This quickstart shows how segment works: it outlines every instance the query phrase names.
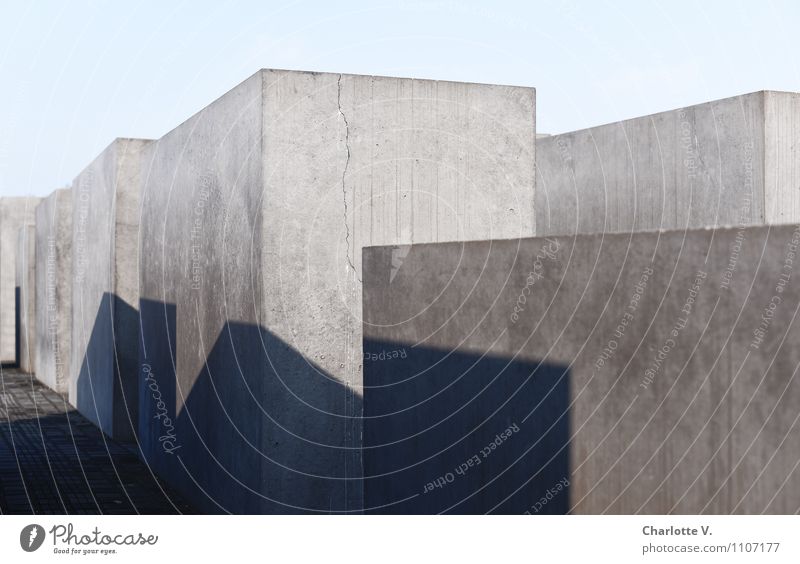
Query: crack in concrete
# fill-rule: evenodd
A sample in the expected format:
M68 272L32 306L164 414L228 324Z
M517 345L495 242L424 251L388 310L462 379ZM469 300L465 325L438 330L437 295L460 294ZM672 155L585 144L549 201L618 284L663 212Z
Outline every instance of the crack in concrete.
M351 154L349 140L349 123L342 109L341 102L341 84L342 76L340 73L337 82L337 103L338 113L341 117L344 123L345 129L345 143L347 156L342 174L342 190L344 210L344 224L346 232L346 259L348 264L353 271L359 282L361 282L355 267L350 256L350 233L347 216L348 210L346 188L345 180L349 165Z

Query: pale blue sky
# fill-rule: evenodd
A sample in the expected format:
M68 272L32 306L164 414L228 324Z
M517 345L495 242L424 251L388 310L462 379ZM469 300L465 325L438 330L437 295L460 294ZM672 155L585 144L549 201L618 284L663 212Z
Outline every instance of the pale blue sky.
M453 0L401 0L386 2L239 2L95 1L2 2L0 17L0 195L21 194L44 195L67 184L115 137L157 138L256 71L263 67L416 77L536 86L538 132L562 132L761 89L800 90L797 59L800 54L800 10L796 1L747 2L580 2L571 0L546 2L457 2Z

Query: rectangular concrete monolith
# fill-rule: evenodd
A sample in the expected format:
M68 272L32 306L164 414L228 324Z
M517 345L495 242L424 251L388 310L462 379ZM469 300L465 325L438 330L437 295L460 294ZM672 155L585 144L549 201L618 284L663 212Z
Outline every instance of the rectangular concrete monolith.
M531 88L322 73L262 70L152 145L143 195L140 255L142 328L140 440L147 463L204 510L242 512L354 512L362 510L361 455L362 352L361 347L361 247L371 244L397 244L396 268L401 269L408 243L533 234L535 94Z
M138 271L137 250L139 230L139 211L141 156L149 141L138 139L117 139L74 179L72 187L72 257L73 263L72 318L69 401L84 415L100 427L107 435L120 440L131 440L134 436L138 406Z
M35 356L36 339L35 322L36 301L35 288L35 268L36 264L35 247L35 228L32 224L19 227L17 241L15 293L17 297L17 318L19 338L18 364L21 371L27 373L34 373L36 369Z
M577 131L540 138L537 142L536 218L538 235L690 228L697 227L773 224L800 222L800 199L796 195L800 174L800 93L763 91Z
M34 224L34 209L41 199L34 197L2 197L0 201L0 363L11 365L18 363L18 336L16 320L17 310L15 293L16 283L16 257L18 240L18 231L23 225Z
M364 346L365 350L364 403L365 510L372 512L429 513L506 513L663 514L794 513L800 505L800 477L797 446L800 442L800 353L796 345L800 336L800 279L797 275L800 227L794 225L622 234L605 234L411 246L396 272L393 246L364 250Z
M59 189L43 200L36 209L36 299L38 306L36 310L36 377L50 388L66 396L69 392L72 319L72 194L70 189Z

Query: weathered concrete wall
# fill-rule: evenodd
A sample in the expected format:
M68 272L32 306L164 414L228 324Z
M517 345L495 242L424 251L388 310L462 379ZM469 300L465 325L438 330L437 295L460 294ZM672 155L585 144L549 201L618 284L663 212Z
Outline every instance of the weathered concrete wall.
M592 128L537 139L536 221L538 235L686 228L723 225L777 224L800 221L800 199L796 194L800 176L800 93L758 92Z
M141 161L142 151L150 141L135 139L117 139L76 178L72 185L73 274L70 402L108 435L119 440L133 439L138 409L138 263L137 258Z
M17 301L18 309L17 315L19 331L19 348L18 363L21 371L28 373L36 372L35 355L36 340L35 323L36 300L35 291L35 266L36 262L35 249L35 227L31 225L25 225L18 230L16 260L16 268L15 293L18 297Z
M33 197L5 197L0 199L0 362L7 364L14 364L18 362L17 353L16 299L15 295L16 281L16 256L18 232L20 227L34 223L34 209L41 199Z
M36 299L38 306L36 310L36 377L50 388L65 395L69 394L71 333L72 327L72 192L68 189L59 189L43 200L36 208Z
M615 513L794 513L800 504L797 444L800 440L799 320L800 280L796 275L800 230L797 225L528 239L412 246L397 271L391 246L364 250L364 334L366 355L364 388L365 509L394 512Z
M361 246L533 234L534 90L526 88L317 73L261 71L154 144L143 195L140 257L142 321L140 435L146 460L204 510L244 512L358 511L361 507ZM400 246L396 263L402 264L404 250Z

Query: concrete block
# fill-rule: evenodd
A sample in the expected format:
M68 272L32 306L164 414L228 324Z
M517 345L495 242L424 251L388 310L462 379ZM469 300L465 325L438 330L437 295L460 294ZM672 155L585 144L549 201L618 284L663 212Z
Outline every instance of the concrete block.
M16 258L18 239L18 231L23 225L34 224L34 209L41 199L33 197L5 197L0 199L0 361L4 364L13 365L18 362L18 337L16 319L17 311L15 291L16 285Z
M73 273L72 323L70 360L71 366L70 403L111 437L123 441L133 439L138 411L138 388L136 380L138 372L138 246L141 159L143 150L150 141L138 139L117 139L77 176L72 185Z
M739 96L578 131L537 139L536 221L538 235L692 228L701 227L776 224L800 221L800 199L796 195L800 180L800 93L766 91Z
M61 394L68 397L70 378L70 355L72 322L72 194L70 189L55 190L36 207L36 279L35 292L38 306L36 310L36 377L44 384Z
M21 372L32 373L36 372L35 355L36 340L35 323L36 300L35 289L35 227L31 225L24 225L18 230L16 260L16 286L15 293L18 298L17 324L19 329L19 347L18 362Z
M365 510L372 512L450 513L719 514L795 513L800 503L800 476L797 445L800 441L800 349L795 345L800 337L800 279L797 275L800 226L790 225L625 234L604 234L411 246L397 271L392 246L364 250L364 346L365 350L364 403Z
M142 329L140 438L147 463L203 510L244 513L360 511L363 502L361 483L361 247L365 246L533 234L534 89L381 77L262 70L152 145L143 197L140 256Z

